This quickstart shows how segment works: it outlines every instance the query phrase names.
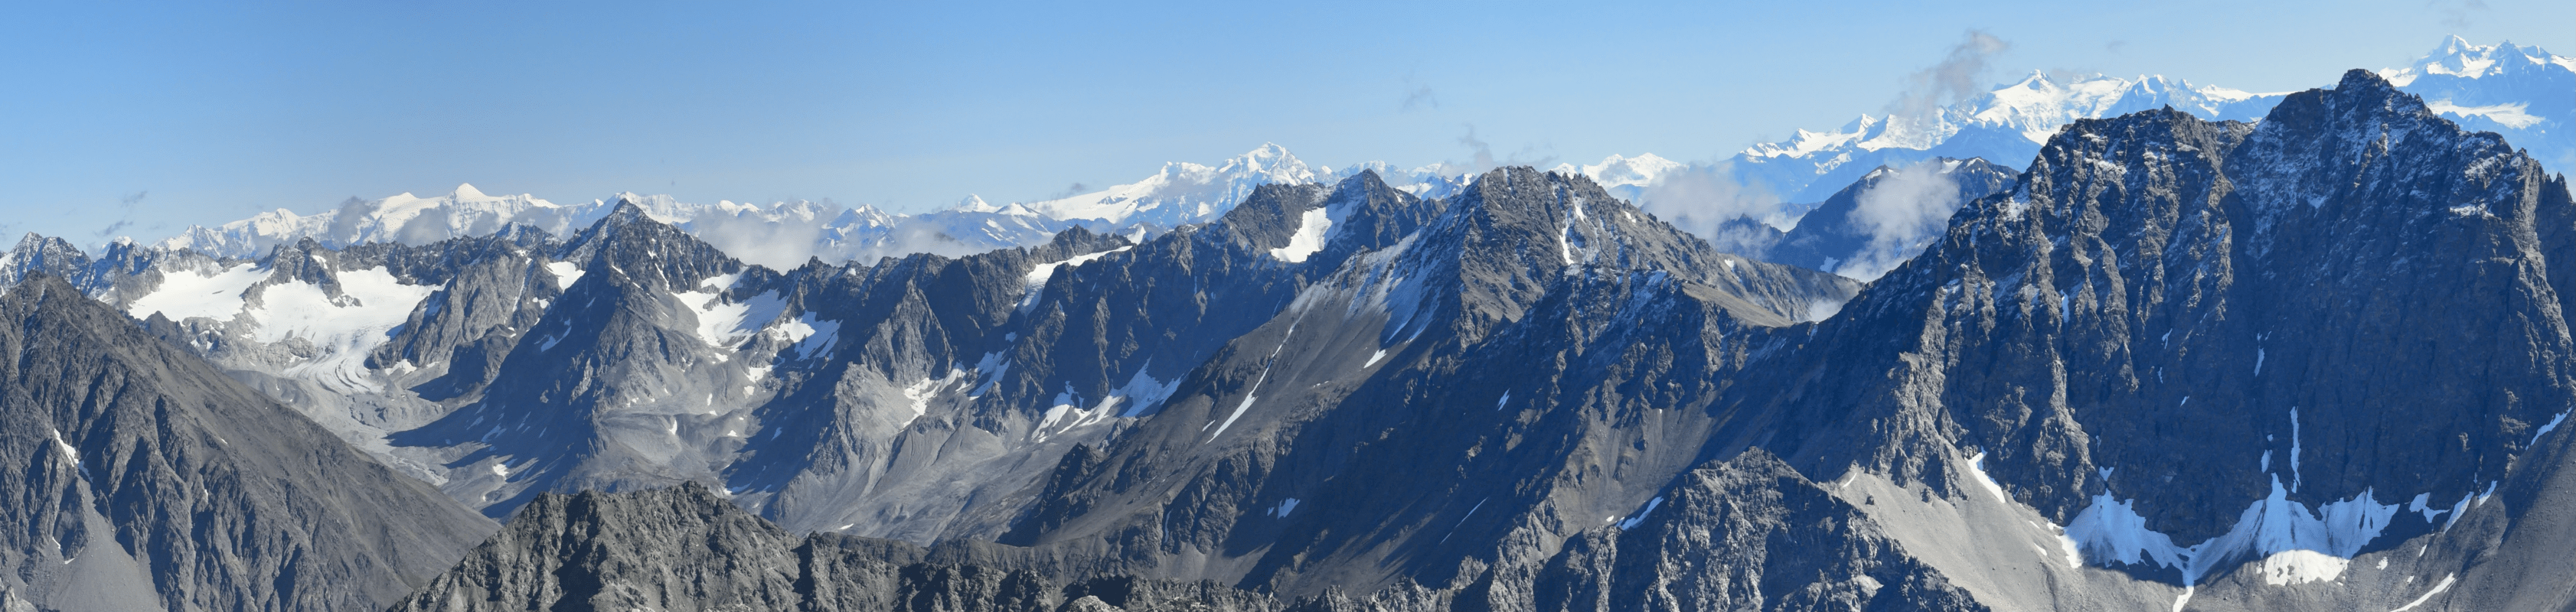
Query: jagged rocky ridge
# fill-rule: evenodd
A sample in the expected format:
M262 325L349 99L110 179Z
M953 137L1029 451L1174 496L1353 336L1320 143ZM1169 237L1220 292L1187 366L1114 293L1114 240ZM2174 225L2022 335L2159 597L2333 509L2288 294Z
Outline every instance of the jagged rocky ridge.
M1850 300L1850 280L1719 254L1577 177L1513 168L1483 175L1455 197L1422 201L1361 176L1332 187L1267 186L1221 220L1143 242L1072 232L1046 248L774 272L734 262L645 217L605 222L563 243L532 231L407 258L324 249L248 263L139 249L88 262L35 256L51 269L99 270L83 288L117 303L145 302L173 284L159 267L261 271L238 292L250 320L163 316L153 327L191 347L284 356L290 366L236 375L308 385L329 344L257 337L284 317L249 310L298 297L368 308L369 268L447 297L420 299L357 371L397 392L340 394L416 412L343 410L347 423L410 413L385 455L415 459L457 499L499 513L556 490L723 483L686 500L716 517L728 503L779 523L729 522L744 551L797 550L796 533L845 531L990 551L968 565L1037 575L1020 599L995 599L997 582L917 590L934 600L1084 607L1064 584L1217 580L1196 602L1244 610L1243 594L1356 609L1622 609L1661 604L1776 609L2343 608L2486 609L2564 606L2566 574L2566 521L2543 509L2565 493L2563 272L2546 266L2574 225L2565 185L2491 134L2468 134L2366 72L2329 90L2294 94L2252 126L2160 111L2078 123L2053 139L2010 191L1970 203L1927 250ZM491 558L572 567L533 543L549 532L620 530L621 512L537 524ZM492 571L453 573L415 602L496 602ZM398 269L432 259L492 266L487 285ZM601 575L630 585L677 585L636 561ZM650 560L655 543L626 540L580 554ZM505 365L459 368L469 337ZM755 580L689 597L771 592Z
M1706 282L1732 267L1630 224L1626 210L1589 201L1581 187L1530 170L1488 174L1403 242L1351 259L1189 376L1160 411L1103 444L1074 448L1036 490L1000 537L1046 567L1079 559L1081 577L1209 578L1281 597L1430 588L1440 609L1629 609L1663 605L1773 609L2356 608L2511 609L2564 606L2566 521L2543 509L2565 489L2566 346L2560 273L2546 266L2576 223L2564 183L2490 134L2465 133L2367 72L2354 72L2334 89L2292 94L2260 124L2211 123L2169 110L2077 123L2053 140L2011 191L1972 202L1939 240L1821 323L1804 323ZM1391 594L1352 605L1401 610L1424 599Z

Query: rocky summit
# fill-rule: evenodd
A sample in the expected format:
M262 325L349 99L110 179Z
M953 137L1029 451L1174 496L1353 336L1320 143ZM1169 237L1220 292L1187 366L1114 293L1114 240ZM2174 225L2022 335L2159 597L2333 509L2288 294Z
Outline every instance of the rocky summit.
M1 449L9 452L0 610L903 610L1554 611L1699 610L2519 610L2569 607L2576 482L2564 420L2576 407L2576 209L2565 180L2499 134L2473 131L2375 73L2354 70L2333 87L2282 95L2257 122L2215 121L2168 108L2071 122L2027 160L1937 159L1867 172L1787 230L1724 249L1640 208L1579 171L1497 167L1427 197L1368 170L1244 186L1168 231L1109 234L1074 225L1030 245L774 268L740 259L638 201L603 202L590 221L398 242L280 241L256 257L118 242L93 257L61 240L32 236L0 259Z

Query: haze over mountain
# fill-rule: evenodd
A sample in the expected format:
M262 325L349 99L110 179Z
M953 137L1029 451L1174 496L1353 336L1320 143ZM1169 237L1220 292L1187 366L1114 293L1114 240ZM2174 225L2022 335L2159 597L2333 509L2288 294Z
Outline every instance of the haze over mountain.
M1042 201L996 205L971 195L947 209L912 215L814 202L692 204L630 193L563 206L527 195L489 197L467 184L444 196L421 198L408 193L375 200L351 200L332 210L304 216L282 209L216 227L191 227L157 245L249 259L308 236L332 248L384 240L419 245L451 237L487 235L515 222L563 235L606 215L618 200L634 201L653 215L746 260L784 270L815 256L833 263L928 252L954 256L1043 243L1057 232L1075 226L1139 238L1187 224L1213 221L1260 184L1330 184L1368 169L1396 188L1424 197L1446 196L1481 168L1436 164L1406 170L1378 161L1335 168L1309 165L1277 144L1266 144L1215 165L1174 162L1140 181ZM1876 170L1897 171L1942 158L2012 164L2031 158L2052 133L2074 120L2171 107L2211 120L2259 120L2283 95L2251 93L2152 75L2125 78L2034 73L1959 103L1882 116L1866 114L1835 131L1798 130L1790 140L1759 144L1718 162L1677 162L1648 153L1585 165L1559 164L1556 171L1581 174L1733 252L1773 261L1763 249L1797 226L1807 213ZM2562 94L2576 87L2576 60L2527 46L2472 44L2453 36L2413 64L2380 72L2401 88L2425 97L2435 111L2476 129L2503 133L2552 168L2576 164L2576 149L2562 127L2576 121L2576 104ZM1882 224L1884 234L1851 235L1862 243L1911 243L1974 193L1958 198L1878 197L1928 211L1915 222ZM1855 251L1798 258L1798 265L1852 262ZM1899 183L1922 193L1944 192L1918 180Z

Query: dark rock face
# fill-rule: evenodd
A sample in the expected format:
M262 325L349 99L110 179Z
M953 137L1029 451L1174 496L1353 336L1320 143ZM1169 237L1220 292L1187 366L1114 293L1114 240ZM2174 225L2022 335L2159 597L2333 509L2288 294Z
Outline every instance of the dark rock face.
M1942 446L1983 452L1983 468L2008 496L2062 526L2088 560L2161 581L2197 582L2256 567L2287 551L2346 557L2386 550L2448 528L2495 486L2558 461L2532 461L2544 427L2572 407L2561 273L2550 266L2569 227L2566 185L2493 135L2464 133L2371 74L2354 71L2334 90L2293 94L2259 125L2205 122L2171 111L2076 123L2050 143L2014 191L1980 200L1959 213L1943 241L1874 285L1820 332L1812 350L1746 384L1757 389L1800 377L1869 382L1739 400L1785 417L1769 447L1812 474L1860 470L1957 486L1979 478ZM2389 588L2399 605L2423 588Z
M800 539L731 505L694 483L680 488L624 494L539 495L515 515L504 529L466 555L457 566L393 609L402 610L493 610L556 609L579 610L796 610L800 560L790 549Z
M1185 383L1161 413L1098 450L1068 456L1003 541L1054 550L1099 550L1114 572L1216 576L1286 593L1319 594L1328 586L1365 589L1474 580L1459 564L1502 548L1527 563L1544 560L1559 539L1589 525L1527 525L1530 515L1621 513L1693 462L1711 422L1684 407L1719 389L1713 374L1741 366L1766 325L1785 325L1852 290L1850 280L1724 255L1574 178L1513 168L1488 174L1409 239L1360 258L1301 292L1286 312L1235 340ZM1611 482L1585 481L1610 459L1623 465Z
M392 609L406 611L527 610L887 610L960 612L1046 610L1184 610L1273 611L1287 608L1270 596L1212 585L1121 579L1065 583L1030 568L1047 564L960 547L929 549L897 541L824 534L798 538L746 512L702 486L692 483L673 488L612 494L541 495L525 506L500 533L473 550L459 565Z
M670 489L540 496L454 569L393 609L412 612L486 610L673 610L1136 611L1190 610L1242 612L1417 611L1469 607L1407 584L1355 597L1339 590L1293 599L1220 585L1108 575L1068 580L1090 561L1040 551L964 543L925 548L899 541L826 534L797 539L693 483ZM1693 484L1677 490L1673 501L1636 531L1601 530L1578 537L1535 584L1546 610L1713 609L1806 610L1985 610L1931 571L1910 562L1863 517L1768 455L1758 452L1692 471ZM1849 577L1833 585L1813 581L1810 574Z
M1986 610L1968 594L1905 553L1873 520L1762 450L1756 448L1725 462L1716 462L1688 471L1667 499L1659 496L1652 510L1620 527L1591 530L1567 542L1564 553L1551 560L1532 582L1533 596L1539 610L1704 610L1727 609L1790 610Z
M6 555L0 555L0 602L12 609L339 610L379 608L415 589L494 525L447 501L428 486L387 469L290 410L224 376L202 360L146 334L135 323L52 276L36 274L0 297L0 398L0 454L20 459L0 464L0 488L16 493L0 506Z

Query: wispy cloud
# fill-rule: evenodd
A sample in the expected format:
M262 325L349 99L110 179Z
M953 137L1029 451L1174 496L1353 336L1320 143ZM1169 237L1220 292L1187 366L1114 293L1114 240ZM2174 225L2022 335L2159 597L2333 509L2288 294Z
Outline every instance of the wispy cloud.
M1959 198L1959 184L1953 174L1943 172L1944 161L1927 160L1907 167L1890 169L1894 172L1858 195L1851 219L1856 228L1871 236L1867 244L1834 270L1837 274L1865 281L1874 280L1916 255L1945 228Z
M148 196L148 190L144 190L125 195L119 198L119 219L96 232L97 238L103 241L115 238L119 232L134 225L134 218L140 205Z
M1985 92L1984 79L1993 57L2011 48L2009 43L1982 30L1969 30L1962 41L1950 49L1943 59L1931 66L1907 76L1905 89L1887 110L1891 116L1910 120L1928 120L1943 107Z
M1442 162L1452 171L1462 171L1470 173L1481 173L1501 166L1531 166L1543 168L1553 165L1557 162L1557 157L1547 152L1551 147L1539 145L1525 145L1520 149L1504 155L1497 155L1491 144L1479 137L1476 126L1471 123L1462 124L1466 132L1455 141L1468 150L1469 160L1463 164L1455 162Z
M2435 0L2427 4L2443 16L2441 24L2454 28L2465 28L2471 25L2471 17L2488 9L2488 5L2482 0Z

